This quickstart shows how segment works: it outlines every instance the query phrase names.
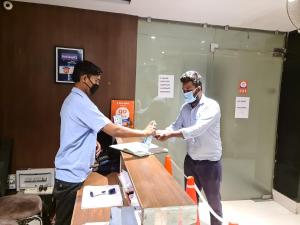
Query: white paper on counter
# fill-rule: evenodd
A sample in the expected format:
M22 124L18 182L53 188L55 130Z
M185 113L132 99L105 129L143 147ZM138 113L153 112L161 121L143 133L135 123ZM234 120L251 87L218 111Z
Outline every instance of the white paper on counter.
M168 152L168 149L161 147L151 143L150 145L145 144L140 142L129 142L131 143L126 143L110 145L109 147L122 151L135 155L141 157L159 153Z
M83 190L83 193L81 207L82 209L93 208L111 207L116 206L123 206L123 202L122 195L120 190L119 185L107 185L103 186L85 186ZM115 188L116 192L115 194L104 194L92 197L90 196L90 192L93 192L94 195L98 195L97 194L108 190L112 188Z

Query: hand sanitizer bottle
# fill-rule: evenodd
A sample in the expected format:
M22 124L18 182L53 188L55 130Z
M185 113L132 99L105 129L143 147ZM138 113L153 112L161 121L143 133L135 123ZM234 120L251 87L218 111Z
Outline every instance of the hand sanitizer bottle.
M151 135L147 137L146 137L143 142L148 148L149 148L152 142L152 140L153 136Z

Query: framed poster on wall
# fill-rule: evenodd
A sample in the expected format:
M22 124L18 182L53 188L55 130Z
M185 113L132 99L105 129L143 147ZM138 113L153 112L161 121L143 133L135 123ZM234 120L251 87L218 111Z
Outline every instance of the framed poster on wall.
M77 62L83 61L84 57L84 49L78 48L74 48L56 47L55 52L56 52L55 56L56 62L56 82L61 83L75 83L72 79L72 74L74 70L74 67Z

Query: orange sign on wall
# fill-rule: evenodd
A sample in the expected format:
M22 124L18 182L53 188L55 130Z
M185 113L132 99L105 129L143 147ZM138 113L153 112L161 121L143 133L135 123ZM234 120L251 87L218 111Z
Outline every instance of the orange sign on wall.
M241 80L239 83L239 93L242 94L247 94L248 92L248 81L246 80Z
M132 100L112 100L111 103L111 117L113 121L113 116L118 115L120 115L122 118L122 125L126 127L134 128L134 101Z

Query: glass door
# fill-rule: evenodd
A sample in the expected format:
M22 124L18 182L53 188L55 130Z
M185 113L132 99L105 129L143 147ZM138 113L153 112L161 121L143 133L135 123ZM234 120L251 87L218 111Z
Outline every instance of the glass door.
M280 87L282 64L282 58L272 56L274 48L282 48L284 44L284 35L265 32L242 30L226 30L219 28L204 28L199 25L174 23L159 21L148 22L140 20L138 26L138 32L136 90L136 119L135 123L138 128L146 126L147 122L154 119L158 122L158 129L163 129L175 120L183 101L181 86L179 78L182 73L188 70L197 70L202 74L205 92L207 96L219 101L222 113L221 130L223 149L223 170L222 199L227 200L260 198L271 193L274 161L278 106ZM250 97L249 119L235 119L235 99L239 94L238 84L240 80L247 80L249 85L247 97ZM183 160L186 153L185 141L178 139L171 139L165 143L157 143L168 148L173 159L177 164L179 168L183 169ZM174 98L158 98L158 75L174 75ZM183 185L183 172L174 167L174 177ZM215 49L211 49L211 44L217 44Z

